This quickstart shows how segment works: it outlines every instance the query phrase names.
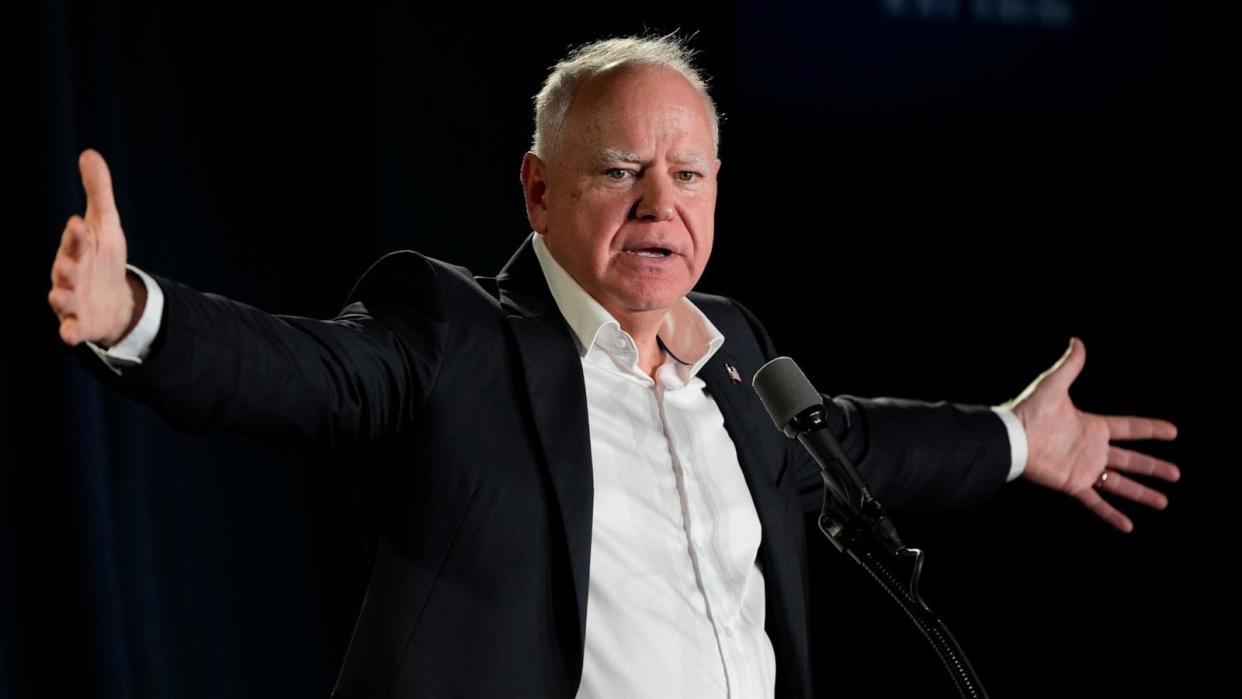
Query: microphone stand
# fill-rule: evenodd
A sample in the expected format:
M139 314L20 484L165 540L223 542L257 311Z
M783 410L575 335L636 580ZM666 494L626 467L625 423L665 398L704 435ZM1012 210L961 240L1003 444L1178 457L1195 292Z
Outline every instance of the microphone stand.
M839 446L824 422L823 405L805 411L791 421L785 431L799 440L818 461L825 487L823 508L818 519L819 529L838 550L847 554L898 604L933 648L962 699L987 699L987 694L973 668L947 626L931 609L919 594L919 583L924 561L923 551L902 544L895 528Z

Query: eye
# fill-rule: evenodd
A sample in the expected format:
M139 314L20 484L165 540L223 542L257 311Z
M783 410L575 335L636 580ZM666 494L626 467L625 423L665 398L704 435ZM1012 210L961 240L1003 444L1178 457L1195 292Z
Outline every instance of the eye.
M606 170L605 170L603 174L610 179L618 181L622 181L631 175L631 171L624 168L611 168Z
M694 171L680 171L676 173L676 177L683 182L692 182L701 178L701 174Z

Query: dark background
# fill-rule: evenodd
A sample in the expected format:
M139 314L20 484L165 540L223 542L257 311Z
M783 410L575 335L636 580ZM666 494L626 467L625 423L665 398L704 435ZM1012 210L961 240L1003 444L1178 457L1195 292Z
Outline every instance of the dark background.
M1184 467L1165 513L1127 506L1137 531L1122 536L1071 500L1020 481L972 512L898 516L905 540L930 552L924 594L952 626L994 697L1192 692L1215 662L1205 638L1231 630L1210 573L1224 529L1201 513L1232 461L1204 442L1234 380L1221 358L1229 348L1224 248L1206 211L1217 190L1203 173L1211 140L1188 105L1185 24L1174 3L1055 0L862 0L800 3L735 0L646 12L613 4L537 5L506 13L467 2L433 13L404 5L253 6L31 2L19 7L8 160L12 184L0 301L6 324L0 348L0 696L325 696L333 684L368 577L362 523L346 465L228 435L181 436L144 409L100 389L67 355L46 302L49 270L65 219L84 208L75 155L94 146L108 159L134 265L280 313L331 316L354 281L381 253L405 247L493 274L528 233L517 175L532 129L531 101L548 69L572 44L646 29L692 33L723 117L715 257L699 288L745 301L823 391L995 404L1012 397L1060 356L1071 334L1083 338L1090 355L1073 397L1087 411L1161 416L1181 426L1178 442L1144 447ZM815 649L824 696L950 694L947 681L912 626L823 542L812 545Z

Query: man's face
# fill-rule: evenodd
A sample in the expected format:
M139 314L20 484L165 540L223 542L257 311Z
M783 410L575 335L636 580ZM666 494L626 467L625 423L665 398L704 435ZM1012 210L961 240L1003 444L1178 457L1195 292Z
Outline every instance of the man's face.
M532 226L541 233L554 257L593 298L615 315L664 310L687 293L699 279L712 249L717 169L711 119L702 96L678 72L662 67L624 67L600 74L580 85L568 112L561 142L545 163L529 154L522 168Z

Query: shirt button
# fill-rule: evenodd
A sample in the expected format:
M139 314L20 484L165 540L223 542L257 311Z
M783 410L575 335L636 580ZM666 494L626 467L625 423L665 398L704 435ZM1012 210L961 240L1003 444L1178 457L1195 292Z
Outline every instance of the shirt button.
M732 638L733 634L731 627L730 627L725 626L723 631L726 638Z

